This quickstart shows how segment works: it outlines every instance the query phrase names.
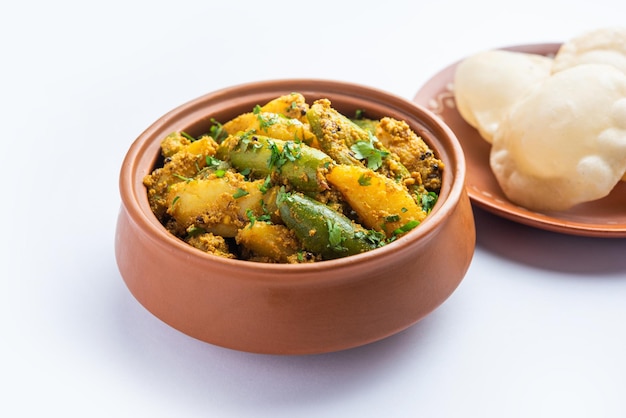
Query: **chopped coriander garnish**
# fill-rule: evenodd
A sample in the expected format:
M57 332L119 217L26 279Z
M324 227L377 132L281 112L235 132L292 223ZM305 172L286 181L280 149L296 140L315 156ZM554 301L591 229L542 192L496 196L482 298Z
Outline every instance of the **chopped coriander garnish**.
M358 181L359 185L364 186L369 186L371 183L371 176L366 174L362 174L358 179Z
M249 130L241 135L239 144L241 151L246 151L250 145L254 149L258 149L262 147L262 144L260 143L255 135L255 130Z
M411 220L402 226L393 231L394 236L395 235L399 235L407 232L413 229L418 226L420 222L416 220Z
M330 247L336 250L342 250L345 248L341 245L345 239L342 235L341 228L331 221L327 219L326 221L329 234L328 238Z
M228 136L228 135L225 130L224 132L223 125L213 118L211 118L211 120L212 126L210 127L209 134L213 139L219 143L220 142Z
M197 139L187 133L183 131L181 131L180 134L184 137L192 142L195 142Z
M422 208L425 212L430 213L430 212L435 205L438 199L438 195L434 192L433 193L432 191L425 194L421 195L421 204Z
M370 242L376 247L383 247L386 243L386 238L384 233L378 231L372 230L364 231L358 231L355 233L355 237L360 239L364 239Z
M249 225L250 228L253 228L252 227L256 221L256 217L253 212L252 209L248 208L246 211L246 216L248 219L250 224Z
M285 143L282 152L286 159L293 162L300 158L301 156L302 150L300 145L289 141Z
M281 151L274 141L268 141L268 146L271 152L270 157L268 161L268 168L276 167L278 170L286 162L283 156Z
M200 235L207 232L202 228L198 227L194 225L192 225L186 231L188 236L191 237Z
M293 162L300 158L302 150L300 145L290 141L286 141L283 146L282 150L277 146L275 142L270 140L268 142L268 146L271 152L270 158L268 161L268 167L270 168L275 167L278 171L286 163L289 161Z
M250 193L245 190L240 188L238 188L236 192L233 194L233 198L237 199L247 195Z
M206 165L209 167L216 167L220 165L222 161L212 156L207 155L205 158Z
M253 109L253 113L257 116L258 123L260 128L265 131L271 126L279 122L280 115L276 114L268 113L264 113L261 106L257 104Z
M387 222L396 222L400 220L400 216L398 214L395 214L387 216L385 218L386 223Z
M278 120L278 116L276 115L259 113L257 116L259 123L260 128L265 131L271 126L279 122Z
M250 222L249 226L250 228L254 225L256 221L271 223L271 216L267 213L265 213L259 216L256 216L252 210L252 209L248 208L246 211L246 216ZM265 211L265 206L264 209Z
M367 166L369 169L376 170L381 167L383 159L389 154L387 151L380 150L375 147L374 142L376 140L374 136L370 133L370 140L368 141L361 140L353 144L350 148L355 154L356 158L361 160L365 159L367 162Z
M263 183L259 188L259 189L262 193L266 193L269 189L271 186L271 176L268 174L265 179Z

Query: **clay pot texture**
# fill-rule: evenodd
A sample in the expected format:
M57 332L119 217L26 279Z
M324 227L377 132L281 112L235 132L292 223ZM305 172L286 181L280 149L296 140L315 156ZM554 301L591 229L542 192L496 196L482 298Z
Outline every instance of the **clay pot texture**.
M121 168L119 183L122 201L115 237L115 253L120 272L131 293L146 309L166 323L187 335L212 344L243 351L273 354L310 354L342 350L376 341L410 327L442 304L460 284L470 264L475 249L475 229L471 205L465 190L466 167L462 150L452 131L430 112L412 102L373 88L338 81L293 79L257 82L230 87L210 93L184 104L161 117L132 143ZM289 92L302 92L309 104L319 98L329 98L336 109L347 115L353 115L357 109L365 110L369 117L389 116L405 121L426 141L445 164L443 183L438 202L427 218L414 230L384 247L354 256L309 264L268 264L222 258L201 252L168 233L151 211L142 179L159 161L160 141L171 132L181 130L195 136L207 132L212 119L223 122Z

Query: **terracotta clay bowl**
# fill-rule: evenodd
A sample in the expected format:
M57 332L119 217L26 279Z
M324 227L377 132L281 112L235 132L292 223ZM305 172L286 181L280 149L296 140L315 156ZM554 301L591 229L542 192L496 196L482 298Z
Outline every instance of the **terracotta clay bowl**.
M458 286L469 267L475 249L475 229L471 205L465 190L466 167L462 150L452 131L428 111L409 101L372 88L341 82L321 80L277 80L240 85L213 92L186 103L161 117L135 140L125 157L120 175L121 206L115 240L116 259L123 279L134 297L151 313L179 331L205 342L242 351L277 354L309 354L335 351L363 345L386 337L410 327L442 304ZM347 115L353 115L357 109L365 110L368 116L377 118L389 116L406 121L434 150L445 164L443 185L438 202L428 217L414 230L384 247L346 258L307 264L268 264L223 258L203 253L169 234L151 211L142 179L158 163L160 141L169 133L180 129L194 136L207 132L212 120L226 121L274 98L291 92L303 93L309 103L318 98L329 98L335 108Z

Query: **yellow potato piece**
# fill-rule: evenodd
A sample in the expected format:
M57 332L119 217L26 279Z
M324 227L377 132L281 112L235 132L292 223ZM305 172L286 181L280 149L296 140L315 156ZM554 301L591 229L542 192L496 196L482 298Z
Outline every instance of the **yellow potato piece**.
M203 137L191 143L184 148L184 151L196 155L201 154L207 156L214 156L218 145L212 137L208 136L203 136Z
M261 107L261 111L281 114L289 118L297 119L304 123L307 121L306 117L306 113L309 107L303 95L299 93L291 93L275 98Z
M364 226L370 229L384 232L388 237L392 235L394 231L412 221L420 222L425 218L426 214L402 185L365 167L345 165L337 165L327 175L327 181L335 187L358 215Z
M301 122L297 119L287 118L277 113L263 112L256 113L250 112L241 115L224 124L223 128L230 136L240 132L254 131L258 134L280 140L289 141L303 142L308 145L316 147L317 139L310 129L309 125Z
M162 141L163 156L167 157L168 163L145 176L143 182L148 191L148 196L151 208L157 217L162 221L167 209L167 192L172 185L193 177L207 165L206 157L215 155L218 144L211 137L207 136L193 142L191 142L177 132L169 135Z
M300 249L299 243L293 232L284 225L266 223L257 221L238 231L236 238L236 242L248 251L255 257L260 257L265 259L264 261L287 263L292 255L297 253Z
M230 135L236 134L238 132L244 132L257 126L257 119L256 115L252 112L248 112L240 115L227 122L223 124L222 128Z
M241 180L237 181L236 176L230 175L222 178L212 177L176 183L170 187L167 198L168 206L168 212L182 228L188 228L194 226L224 237L234 237L239 229L245 226L248 221L248 210L252 215L259 216L264 213L263 204L264 194L258 189L262 181L250 182Z

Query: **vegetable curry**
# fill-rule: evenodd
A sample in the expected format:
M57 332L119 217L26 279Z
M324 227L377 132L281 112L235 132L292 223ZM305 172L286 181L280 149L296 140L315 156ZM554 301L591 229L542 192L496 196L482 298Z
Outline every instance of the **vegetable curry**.
M434 206L440 190L444 164L406 122L384 117L378 120L366 118L361 110L351 118L337 111L328 99L319 99L309 105L302 94L292 93L274 99L224 123L214 121L208 133L195 138L184 132L173 132L161 141L163 164L143 179L151 209L169 232L199 250L222 257L269 263L294 263L317 262L361 253L385 245L418 226Z

